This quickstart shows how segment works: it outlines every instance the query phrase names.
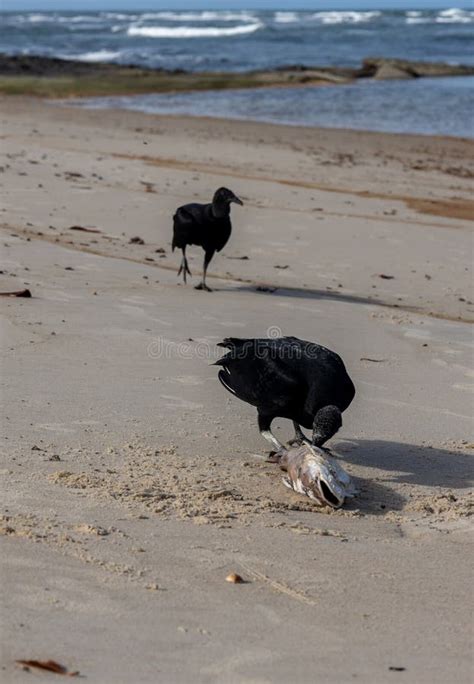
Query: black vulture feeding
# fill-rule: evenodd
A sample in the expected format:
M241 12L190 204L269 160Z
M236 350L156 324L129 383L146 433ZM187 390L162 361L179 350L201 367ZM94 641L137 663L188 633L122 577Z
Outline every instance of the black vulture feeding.
M240 399L257 408L259 429L263 437L270 442L278 458L286 453L286 449L271 432L271 423L276 416L293 420L295 431L294 443L307 443L319 448L336 433L342 425L342 413L350 404L355 394L355 389L342 360L336 353L320 345L293 337L282 337L275 339L250 339L228 338L218 345L229 350L216 364L223 367L217 376L225 388ZM312 440L307 439L300 427L312 430Z
M183 272L183 279L185 284L187 274L191 275L186 256L186 246L191 245L200 245L204 250L205 254L204 258L203 277L201 282L195 289L211 291L205 281L208 266L215 252L221 250L227 242L231 234L230 205L233 202L242 206L243 202L230 190L221 186L215 193L212 202L208 204L193 203L181 206L176 211L173 218L174 222L172 248L174 252L175 247L182 249L183 254L178 276Z

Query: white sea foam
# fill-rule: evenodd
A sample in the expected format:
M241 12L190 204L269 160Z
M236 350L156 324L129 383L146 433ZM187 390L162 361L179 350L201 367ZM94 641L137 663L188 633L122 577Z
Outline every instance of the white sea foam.
M313 14L312 18L324 24L359 23L367 22L380 16L382 12L376 11L321 11Z
M426 14L419 11L409 11L405 13L405 20L407 24L431 24L435 23L458 24L463 24L474 23L474 11L463 10L463 9L452 8L445 10L439 11L436 15L432 14Z
M120 21L135 21L139 19L140 15L136 14L132 15L133 14L126 14L115 12L103 12L100 16L106 19L110 19Z
M445 10L439 12L436 18L436 23L472 23L474 20L474 12L460 9L456 8L453 8Z
M117 58L121 55L121 51L116 51L101 49L101 50L83 53L78 55L74 56L74 59L81 61L88 62L96 62L109 61Z
M455 18L461 17L463 18L467 16L471 16L474 12L462 9L456 8L450 8L452 9L443 10L439 12L438 16L442 17L446 17Z
M249 24L226 28L213 26L207 27L198 27L186 26L176 27L154 26L130 26L127 31L128 36L140 36L158 38L182 38L205 37L222 37L246 34L255 32L263 25L259 22L253 24Z
M30 14L25 17L20 18L24 21L25 20L31 23L39 23L55 21L56 17L54 15L36 14Z
M55 20L59 23L69 24L80 23L98 23L103 22L103 18L98 16L90 15L77 15L75 16L58 16Z
M140 15L140 20L151 20L158 19L177 22L184 21L199 22L220 21L224 22L231 21L238 21L255 22L256 18L254 14L244 11L240 12L222 11L182 12L160 11L162 12L144 13Z
M407 17L405 21L406 21L406 24L421 24L432 23L431 19L427 17Z
M275 12L274 19L275 23L294 23L300 20L298 13L294 12L285 12L281 11L279 12Z
M87 24L103 22L103 18L95 15L80 15L66 16L58 14L46 14L34 13L36 14L19 15L15 17L16 21L22 23L26 22L35 24L40 23L67 24Z
M414 25L419 24L432 24L436 23L445 24L463 24L474 23L474 11L463 10L463 9L452 8L445 10L439 11L436 15L432 14L427 14L420 11L408 11L405 13L406 23Z

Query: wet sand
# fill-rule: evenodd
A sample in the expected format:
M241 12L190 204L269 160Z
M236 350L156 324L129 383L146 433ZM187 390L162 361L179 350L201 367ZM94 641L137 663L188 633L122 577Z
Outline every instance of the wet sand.
M393 682L468 682L472 668L468 587L472 582L472 370L472 187L474 144L467 140L316 129L56 107L33 99L2 100L2 293L29 288L33 298L2 298L3 485L2 554L2 665L5 682L28 681L32 675L15 666L14 659L53 658L95 682ZM342 355L358 391L333 444L361 492L343 511L326 511L283 487L280 470L265 461L266 447L258 433L254 411L224 392L210 363L220 356L214 344L226 336L263 336L280 332L324 343ZM211 294L193 290L202 265L200 250L190 249L192 282L185 288L176 277L179 255L171 253L171 215L180 203L206 200L223 183L244 199L245 206L233 209L233 234L226 248L210 265ZM224 581L229 572L237 572L248 582L235 586ZM290 436L290 426L282 420L275 431L283 439ZM145 244L129 244L138 235Z

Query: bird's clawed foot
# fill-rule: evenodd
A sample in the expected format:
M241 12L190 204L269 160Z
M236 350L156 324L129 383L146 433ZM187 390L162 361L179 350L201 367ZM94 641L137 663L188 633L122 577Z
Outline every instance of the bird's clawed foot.
M289 446L301 446L302 444L306 444L311 445L311 440L303 433L299 424L294 421L295 435L288 443Z
M196 291L197 290L203 290L208 292L212 292L213 290L204 283L202 282L195 286Z

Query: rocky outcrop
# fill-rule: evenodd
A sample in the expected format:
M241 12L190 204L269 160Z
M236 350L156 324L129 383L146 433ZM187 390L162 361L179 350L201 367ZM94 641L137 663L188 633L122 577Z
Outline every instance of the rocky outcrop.
M368 58L364 59L362 67L357 77L380 79L447 76L459 76L474 75L474 66L460 65L453 65L445 63L419 62L398 59L380 58Z
M373 79L378 80L406 80L413 79L418 77L410 70L406 70L402 69L395 65L390 63L382 63L377 69L373 75Z
M388 58L369 57L364 60L361 68L338 67L321 67L298 64L283 66L265 71L250 72L261 75L280 74L285 81L290 74L299 76L298 80L325 80L336 83L341 83L360 78L392 79L420 77L474 75L474 67L470 66L441 63L419 62ZM9 55L0 53L0 75L46 76L51 77L65 75L79 76L93 74L99 71L116 72L123 69L159 73L181 74L186 73L180 70L147 69L133 64L124 65L103 62L99 63L89 63L81 61L30 55Z
M299 65L284 66L273 69L244 72L188 72L178 69L173 70L153 69L138 66L113 63L93 63L40 56L0 54L0 93L15 95L33 95L50 98L103 96L112 95L133 95L137 94L266 87L272 86L341 84L352 83L359 79L389 80L411 79L420 77L474 75L474 66L459 66L442 63L412 62L398 59L366 58L360 68L340 67L322 67Z

